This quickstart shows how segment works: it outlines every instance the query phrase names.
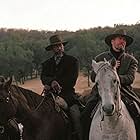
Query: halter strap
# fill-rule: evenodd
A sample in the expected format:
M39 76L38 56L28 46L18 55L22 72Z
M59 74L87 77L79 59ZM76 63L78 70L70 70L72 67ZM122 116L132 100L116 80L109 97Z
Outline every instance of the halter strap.
M96 73L96 75L104 68L106 67L104 66L108 66L106 68L112 72L116 75L115 71L107 64L109 63L103 63L98 69ZM117 113L118 117L122 114L120 113L122 109L122 104L119 109L118 107L117 110L115 112ZM102 120L103 122L104 119L104 114ZM118 93L118 89L117 87L117 91ZM120 87L120 84L119 85Z
M109 63L105 63L101 65L98 69L96 73L96 76L105 66L109 66L107 68L111 71L116 75L115 71L113 70L111 69L113 68L109 68L111 67L107 64Z
M96 73L97 75L99 71L104 68L105 65L106 67L107 63L105 63L101 65L98 69Z

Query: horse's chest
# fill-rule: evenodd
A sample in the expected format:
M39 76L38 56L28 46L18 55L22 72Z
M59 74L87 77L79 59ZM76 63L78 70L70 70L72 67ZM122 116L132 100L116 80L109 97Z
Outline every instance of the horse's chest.
M110 133L112 134L103 134L102 136L102 140L128 140L128 137L124 135L123 135L116 133L118 134L114 134Z

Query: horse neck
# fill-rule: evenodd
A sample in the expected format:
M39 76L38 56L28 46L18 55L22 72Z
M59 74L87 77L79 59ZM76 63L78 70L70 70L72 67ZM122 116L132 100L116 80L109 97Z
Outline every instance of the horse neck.
M23 124L25 129L29 130L29 132L38 128L41 122L41 121L38 116L37 113L38 112L32 112L28 105L24 102L23 101L19 101L19 103L17 111L16 118Z

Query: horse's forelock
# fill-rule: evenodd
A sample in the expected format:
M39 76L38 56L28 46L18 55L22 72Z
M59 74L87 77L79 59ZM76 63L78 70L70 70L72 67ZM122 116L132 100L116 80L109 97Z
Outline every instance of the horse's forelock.
M99 72L100 72L100 70L109 68L113 68L109 65L111 64L107 61L105 62L99 62L99 63L96 74Z

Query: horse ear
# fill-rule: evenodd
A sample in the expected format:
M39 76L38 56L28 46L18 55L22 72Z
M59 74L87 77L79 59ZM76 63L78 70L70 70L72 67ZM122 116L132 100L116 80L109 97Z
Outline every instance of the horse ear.
M116 58L112 57L114 58L112 58L110 63L113 68L115 68L117 63Z
M94 60L92 60L92 67L95 73L96 73L98 68L97 65L98 65L96 61Z
M10 79L5 83L5 87L9 89L12 83L12 77L10 77Z

